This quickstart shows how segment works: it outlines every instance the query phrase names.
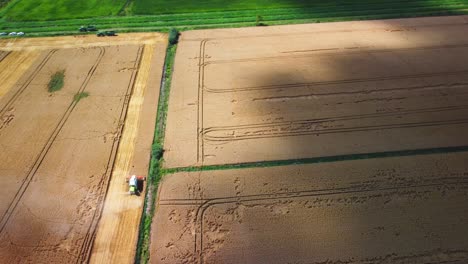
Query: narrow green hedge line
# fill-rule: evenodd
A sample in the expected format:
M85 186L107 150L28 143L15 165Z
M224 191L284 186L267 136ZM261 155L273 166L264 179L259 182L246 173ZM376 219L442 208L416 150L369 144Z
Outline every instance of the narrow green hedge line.
M155 203L157 192L159 182L163 176L161 168L163 150L164 134L168 103L169 92L171 83L172 72L177 45L169 44L166 54L162 84L163 84L158 105L157 117L153 144L152 148L147 189L146 194L144 209L140 226L135 263L147 263L149 259L149 248L151 228L152 221L155 209Z

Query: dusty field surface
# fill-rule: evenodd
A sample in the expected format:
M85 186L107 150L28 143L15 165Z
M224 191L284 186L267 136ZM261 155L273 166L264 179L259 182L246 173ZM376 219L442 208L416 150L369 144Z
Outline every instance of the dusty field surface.
M62 49L56 38L31 40L23 39L17 42L13 50L8 42L0 42L1 54L8 53L0 62L0 68L7 59L25 58L13 65L17 70L5 75L11 79L10 84L0 86L0 147L0 172L5 192L0 193L0 259L6 263L75 263L88 262L96 250L107 255L110 261L114 253L111 247L95 243L103 235L112 240L115 236L112 229L106 233L97 228L100 221L107 221L109 217L116 218L113 228L125 230L127 241L115 239L116 247L124 246L131 248L122 253L124 262L133 257L139 220L136 212L141 213L143 197L129 197L123 174L130 173L146 174L152 136L144 121L155 119L156 105L149 106L157 99L163 57L165 45L161 44L165 37L161 36L148 42L136 43L117 42L110 45L93 44L92 39L81 42L71 40ZM53 73L65 70L64 87L59 91L50 94L46 87ZM104 203L106 197L119 197L112 206L114 213L106 213L109 206ZM87 92L88 96L79 100L74 99L76 93ZM31 62L28 54L38 54ZM29 46L36 40L39 46ZM128 203L132 203L132 208L127 210ZM129 157L123 162L121 156ZM145 95L152 97L146 101ZM24 44L25 49L19 49Z
M468 145L468 89L468 16L354 22L183 32L177 52L169 108L165 146L165 167L177 167L319 157Z
M468 240L466 233L468 222L468 177L467 152L457 153L361 160L265 168L179 173L166 176L161 183L157 208L152 230L151 263L301 263L468 263Z
M63 48L93 47L100 46L131 45L135 45L152 44L160 42L164 42L167 38L164 34L156 33L128 33L124 34L119 34L118 37L98 37L94 35L65 36L59 37L19 38L0 40L0 49L5 51L20 50L29 50Z
M128 197L126 193L128 189L127 185L122 183L122 179L127 175L135 174L140 175L146 175L149 167L152 139L153 139L159 95L159 90L165 56L167 40L149 47L144 52L128 111L125 125L119 147L117 158L105 203L102 217L99 224L97 236L94 245L90 263L134 263L138 236L138 232L144 200L144 192L139 196Z

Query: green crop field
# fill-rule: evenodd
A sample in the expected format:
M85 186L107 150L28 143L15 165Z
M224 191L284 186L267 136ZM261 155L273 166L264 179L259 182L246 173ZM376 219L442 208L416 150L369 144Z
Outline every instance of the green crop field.
M137 14L158 14L179 13L202 12L218 11L255 9L272 8L302 7L315 5L319 3L326 3L327 1L307 0L232 0L228 1L222 0L201 0L197 1L185 0L174 0L170 1L164 0L134 0L134 12ZM351 2L349 1L338 1L329 1L336 4L344 2Z
M2 18L12 21L35 21L76 18L80 18L106 16L110 16L117 15L127 1L125 0L12 0L0 14L4 13Z
M468 14L468 0L332 0L328 1L310 0L233 0L229 1L215 0L109 0L11 0L4 8L0 9L0 31L23 31L29 36L61 35L80 34L77 29L83 25L95 25L101 30L114 30L122 32L167 31L173 27L183 30L210 28L240 27L255 26L257 21L257 16L263 17L262 24L269 25L325 22L357 20L382 19L407 17Z
M438 2L442 7L447 1L442 0L436 1L426 0L428 1L414 0L397 1L379 0L334 0L330 1L316 0L232 0L228 1L222 0L200 0L196 1L190 0L134 0L133 12L136 14L167 14L182 13L205 12L222 11L245 10L255 10L260 13L269 14L269 9L304 8L311 11L318 10L332 11L343 10L356 11L373 10L381 6L392 6L400 8L418 3L420 6L431 5ZM465 3L468 1L460 1Z

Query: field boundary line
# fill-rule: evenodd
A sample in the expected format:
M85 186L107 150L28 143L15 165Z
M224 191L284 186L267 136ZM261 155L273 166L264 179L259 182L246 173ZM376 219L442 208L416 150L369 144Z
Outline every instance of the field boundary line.
M165 168L163 172L165 174L171 174L181 172L197 172L204 171L223 170L234 169L257 168L272 167L294 165L324 163L368 159L385 158L409 156L439 154L464 152L468 152L468 145L464 145L462 146L454 146L431 148L411 149L394 151L359 153L348 154L329 156L325 156L309 158L265 161L223 164L215 165L193 166L181 167Z

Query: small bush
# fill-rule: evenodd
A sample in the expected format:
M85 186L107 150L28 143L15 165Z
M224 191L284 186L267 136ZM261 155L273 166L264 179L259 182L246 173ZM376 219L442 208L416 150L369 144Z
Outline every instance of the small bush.
M260 15L256 15L256 26L266 26L265 22L264 24L263 21L263 17Z
M154 143L152 146L152 157L156 159L156 160L160 160L163 155L163 151L164 152L162 145L158 143Z
M89 96L89 93L87 92L81 92L74 95L74 100L75 102L79 102L80 100Z
M179 33L177 29L173 28L172 27L169 31L169 43L172 45L174 45L178 43Z
M54 74L52 75L48 85L48 92L50 92L50 93L58 91L63 88L64 84L64 80L65 72L63 69L62 71L58 71Z

